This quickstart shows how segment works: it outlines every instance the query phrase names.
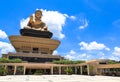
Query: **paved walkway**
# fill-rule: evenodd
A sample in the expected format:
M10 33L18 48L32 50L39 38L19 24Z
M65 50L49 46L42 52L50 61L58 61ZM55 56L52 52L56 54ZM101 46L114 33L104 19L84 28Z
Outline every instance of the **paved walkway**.
M0 76L0 82L120 82L120 77L105 76L90 76L76 75L10 75L6 76Z

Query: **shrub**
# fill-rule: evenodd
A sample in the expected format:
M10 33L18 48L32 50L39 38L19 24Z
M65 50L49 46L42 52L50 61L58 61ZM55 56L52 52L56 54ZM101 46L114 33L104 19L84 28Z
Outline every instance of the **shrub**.
M56 64L75 64L84 63L86 61L79 60L75 61L69 60L58 60L60 61L54 60L53 63Z
M42 70L36 70L34 74L37 75L41 75L43 73Z
M22 61L22 60L18 58L14 59L2 58L0 58L0 63L21 63Z
M72 68L66 68L65 71L66 73L70 74L74 73L73 72Z

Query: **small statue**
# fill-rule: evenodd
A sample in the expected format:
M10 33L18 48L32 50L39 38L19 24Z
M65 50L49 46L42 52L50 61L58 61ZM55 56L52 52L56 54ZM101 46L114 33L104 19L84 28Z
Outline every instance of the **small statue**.
M31 28L25 27L25 29L31 29L43 31L48 31L46 24L42 21L41 22L42 12L43 11L37 10L35 12L35 22L33 19L33 15L30 16L30 19L27 26L28 26Z

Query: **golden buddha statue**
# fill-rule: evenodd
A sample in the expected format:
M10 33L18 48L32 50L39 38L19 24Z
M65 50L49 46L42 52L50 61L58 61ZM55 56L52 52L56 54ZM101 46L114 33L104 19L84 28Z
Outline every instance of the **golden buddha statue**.
M42 12L43 11L37 10L35 12L35 22L33 19L33 15L30 16L30 19L27 26L29 26L31 29L43 31L48 31L46 24L42 21L41 22ZM26 28L26 27L25 26L25 28Z

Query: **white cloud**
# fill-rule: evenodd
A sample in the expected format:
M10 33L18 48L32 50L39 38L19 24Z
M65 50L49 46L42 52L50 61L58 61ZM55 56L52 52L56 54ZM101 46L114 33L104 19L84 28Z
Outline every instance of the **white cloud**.
M71 50L70 53L72 55L73 55L77 53L73 50Z
M56 49L54 52L53 50L53 55L58 55L58 51Z
M87 60L91 58L91 55L86 53L85 53L78 55L77 59L78 58L80 60Z
M29 17L25 19L24 18L21 20L20 21L20 27L23 28L26 26L27 26L28 20L29 22Z
M114 50L114 52L112 54L116 56L120 56L120 48L119 47L115 47Z
M75 56L71 55L70 56L69 54L65 56L65 58L71 60L75 59Z
M62 33L62 29L65 24L66 18L69 17L68 15L60 13L61 12L56 11L52 11L42 10L41 8L41 10L43 13L42 19L46 24L47 25L49 30L53 33L53 37L56 37L60 39L62 39L66 36ZM29 21L29 17L25 19L22 19L20 22L21 28L22 28L27 25L28 21Z
M95 41L88 43L84 42L80 42L79 45L82 47L79 49L84 50L102 50L104 49L108 51L111 50L103 44L99 43L98 43Z
M82 19L80 20L81 26L80 24L79 29L83 29L87 27L88 27L88 21L86 19Z
M120 57L112 56L108 58L112 60L120 61Z
M7 38L7 35L4 31L0 30L0 38L5 39Z
M65 58L70 60L75 59L76 59L76 52L74 50L70 50L70 52L68 52L68 53L65 57Z
M76 18L75 16L70 16L69 18L73 20L77 19Z
M14 52L15 51L12 45L8 43L4 42L1 42L0 40L0 54L7 54L9 52Z

